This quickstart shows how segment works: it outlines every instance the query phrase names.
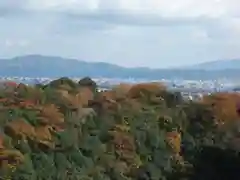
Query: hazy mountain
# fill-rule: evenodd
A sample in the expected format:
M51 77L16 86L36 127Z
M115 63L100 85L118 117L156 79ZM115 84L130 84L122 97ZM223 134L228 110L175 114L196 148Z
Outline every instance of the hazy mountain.
M16 76L39 77L60 77L65 76L74 77L72 76L80 77L84 76L97 77L109 77L128 78L130 77L135 78L156 79L160 79L164 78L168 79L172 78L193 79L214 79L224 77L240 77L240 71L235 69L238 67L235 63L234 69L222 69L225 67L231 67L226 64L234 62L234 63L238 62L238 66L240 70L240 61L227 61L223 63L225 61L220 62L221 65L217 66L218 62L212 62L198 65L184 69L161 69L139 68L127 68L119 66L112 64L100 62L89 62L73 59L67 59L59 57L48 56L34 55L29 55L25 56L21 56L10 59L0 59L0 76ZM213 71L209 71L209 66L219 67L223 67L221 70Z
M240 59L230 59L228 60L220 60L208 62L197 64L192 66L184 67L182 68L185 69L194 69L211 70L216 70L233 69L239 69L240 71Z

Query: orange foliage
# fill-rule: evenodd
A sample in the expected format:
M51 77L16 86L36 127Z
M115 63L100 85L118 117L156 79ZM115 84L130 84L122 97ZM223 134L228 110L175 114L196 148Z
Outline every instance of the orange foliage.
M25 94L23 95L27 95L27 100L28 98L30 102L31 101L34 104L40 104L38 103L42 100L43 92L43 91L34 87L23 85L25 84L19 84L17 87L16 92L19 96L19 94L21 95Z
M124 92L128 92L131 88L131 87L134 85L125 83L121 83L113 87L113 90L118 91Z
M43 107L42 108L40 112L40 120L42 124L55 125L56 125L64 123L64 116L54 104L48 104L50 105L46 105Z
M36 137L36 141L40 143L49 147L53 147L52 138L52 136L50 130L53 129L49 126L40 126L35 128Z
M6 134L7 134L12 137L15 138L21 138L26 139L27 137L30 138L34 138L35 136L35 132L34 127L22 119L17 119L19 120L15 120L10 122L5 126L5 130Z
M114 87L113 87L112 91L114 92L116 100L117 99L124 99L129 91L132 87L134 85L124 83L120 83L122 84L117 85Z
M84 106L87 106L90 100L93 100L94 96L93 92L88 88L80 88L78 91L78 93L74 95L73 94L69 94L68 91L64 90L58 90L66 102L70 108L76 109L80 108Z
M133 98L137 98L141 97L141 93L146 92L153 94L151 95L156 95L160 92L167 89L166 88L166 87L160 83L154 82L150 83L142 83L134 85L131 87L128 93L128 97Z
M3 137L4 136L0 135L0 167L1 167L5 165L14 164L18 164L22 162L23 162L24 158L24 157L21 152L17 150L13 150L5 149L4 145L3 144Z
M111 133L113 137L113 143L115 147L116 151L116 152L120 158L120 159L125 161L131 164L132 163L134 162L136 146L135 148L134 138L131 135L131 134L124 132L120 132L114 131Z
M131 111L140 111L142 108L142 103L141 103L136 99L125 99L123 106L126 108L128 107Z
M172 149L174 153L179 154L181 150L181 134L179 132L175 131L171 132L168 132L167 135L167 142L170 146Z
M126 128L123 127L125 126L121 126L123 128L119 128L121 127L119 126L116 126L115 130L110 132L111 136L112 134L113 139L113 143L118 150L131 151L135 151L136 148L135 147L134 138L131 136L132 135L126 132L124 132Z
M3 149L4 148L3 141L4 143L3 138L3 137L4 136L0 135L0 149Z
M114 91L108 90L109 91L99 92L99 93L97 97L94 102L100 105L100 106L102 110L103 111L116 110L120 108L120 104L116 102L116 96Z
M236 106L240 101L240 94L236 93L218 93L211 96L207 96L203 97L203 103L210 105L212 105L213 109L212 109L214 113L216 118L220 124L232 121L239 120L240 117L239 116L237 112L237 106Z
M33 101L27 100L25 101L21 101L19 104L20 107L28 108L32 108L36 106L36 105Z
M86 88L82 87L84 88L80 88L79 93L75 96L77 97L74 97L76 101L76 104L79 106L87 106L89 102L90 101L94 99L94 95L92 91L88 88L84 87Z
M115 100L115 95L114 91L110 90L106 90L108 91L99 92L97 99L99 102L102 102L106 100L108 101L109 100Z

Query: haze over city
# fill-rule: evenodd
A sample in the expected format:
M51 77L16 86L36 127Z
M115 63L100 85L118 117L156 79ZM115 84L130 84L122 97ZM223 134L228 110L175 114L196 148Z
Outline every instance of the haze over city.
M167 0L77 0L0 0L0 58L9 58L20 55L31 54L54 55L70 58L76 58L91 62L94 61L101 61L129 67L142 66L163 68L164 67L181 66L216 60L238 58L239 54L240 44L239 40L240 34L240 20L239 16L240 2L236 0L179 0L179 1Z

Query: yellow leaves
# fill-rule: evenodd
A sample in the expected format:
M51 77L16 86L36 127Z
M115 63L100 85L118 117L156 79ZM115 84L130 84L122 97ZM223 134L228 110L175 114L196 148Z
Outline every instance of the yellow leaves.
M18 164L14 163L11 164L6 161L5 161L1 163L1 167L4 171L2 172L4 172L1 178L3 180L12 180L12 174L16 171L17 167L17 165Z
M13 173L16 169L16 164L9 164L7 165L10 170L11 168L11 170Z
M128 132L130 131L130 127L126 125L116 125L115 128L117 131Z
M24 157L22 153L19 151L15 150L11 150L1 149L0 152L0 161L8 161L10 163L22 163L24 161Z
M18 165L24 161L24 156L21 152L17 150L1 149L0 150L0 167L3 174L1 174L1 179L7 179L11 180L11 176L16 170Z
M139 155L136 154L134 158L134 161L132 165L131 164L132 168L138 168L143 164L141 160Z

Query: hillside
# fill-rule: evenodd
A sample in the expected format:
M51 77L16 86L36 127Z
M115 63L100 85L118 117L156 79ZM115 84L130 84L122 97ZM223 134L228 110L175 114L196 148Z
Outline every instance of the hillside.
M206 70L212 70L217 71L221 70L230 69L240 70L240 59L230 59L226 60L220 60L208 62L198 64L191 66L185 67L185 69Z
M40 77L57 77L66 76L70 77L74 76L81 77L87 76L94 77L107 77L128 78L130 77L135 78L156 79L160 79L164 78L169 79L178 78L189 79L215 79L224 77L233 78L240 76L240 71L232 69L223 69L215 71L211 71L203 69L190 68L180 69L160 69L138 68L126 68L118 66L113 64L98 62L89 62L72 59L65 59L60 57L56 57L36 55L30 55L26 56L22 56L9 59L4 59L0 60L0 76L17 76Z
M0 179L23 180L135 180L211 180L216 179L227 180L231 179L237 180L239 176L240 159L236 152L240 151L238 134L239 114L236 110L235 103L240 97L236 94L217 94L213 96L207 96L200 102L187 102L183 100L179 93L166 92L166 87L158 83L148 83L132 85L122 84L104 92L96 92L96 83L89 78L85 78L76 83L67 78L61 78L44 86L40 85L33 87L11 83L7 83L6 89L0 91ZM218 111L225 108L225 111Z

